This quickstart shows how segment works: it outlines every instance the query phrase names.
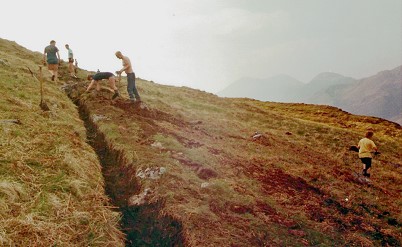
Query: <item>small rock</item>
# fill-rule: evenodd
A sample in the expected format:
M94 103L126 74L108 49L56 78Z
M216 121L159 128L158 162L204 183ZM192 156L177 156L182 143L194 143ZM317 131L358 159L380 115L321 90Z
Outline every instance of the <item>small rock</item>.
M291 132L287 132L284 134L288 135L292 135L292 133Z
M208 182L204 182L202 183L201 184L201 188L206 188L210 186L210 183Z
M136 206L141 205L146 203L146 198L151 189L147 188L142 193L138 195L134 195L129 198L128 201L128 205L131 206Z
M107 117L102 115L93 114L92 117L93 122L97 122L101 120L109 120L111 119Z
M158 168L147 168L143 171L142 169L139 169L136 174L136 176L141 178L142 179L149 178L155 180L160 178L160 176L166 172L166 168L165 167L162 167Z
M257 139L262 137L262 134L256 134L251 138L256 139Z
M140 169L139 172L138 170L136 176L141 178L144 179L146 177L144 172Z
M166 168L164 167L160 167L159 170L159 175L163 175L166 171Z
M159 172L154 170L150 170L149 173L149 178L155 180L160 178L159 176Z
M163 147L162 143L158 142L155 142L150 145L153 147L157 147L155 148L163 149Z

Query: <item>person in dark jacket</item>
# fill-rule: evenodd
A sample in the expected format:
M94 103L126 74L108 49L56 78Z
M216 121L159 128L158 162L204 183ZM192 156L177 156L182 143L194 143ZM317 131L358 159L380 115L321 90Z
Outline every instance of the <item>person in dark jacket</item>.
M56 41L52 40L51 40L49 45L45 47L44 51L43 60L43 64L45 65L47 64L52 77L51 76L52 81L58 80L58 68L60 63L60 59L59 50L56 46Z
M86 90L87 93L88 91L96 85L96 90L99 91L100 91L100 81L104 79L106 79L109 81L109 85L111 89L115 92L112 98L113 99L114 99L119 96L120 96L120 94L117 87L116 86L116 79L113 73L109 72L99 72L93 75L88 75L87 79L90 81L91 81Z

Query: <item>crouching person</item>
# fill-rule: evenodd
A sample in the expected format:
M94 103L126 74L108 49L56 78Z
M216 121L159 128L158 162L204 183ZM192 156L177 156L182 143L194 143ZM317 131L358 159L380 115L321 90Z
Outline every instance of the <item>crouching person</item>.
M96 85L96 89L99 93L100 89L100 81L104 79L108 79L110 88L115 92L113 96L112 95L112 99L114 99L119 96L120 96L120 94L117 87L116 86L116 79L113 73L109 72L99 72L93 75L88 75L87 79L90 81L91 81L86 90L87 93L88 91Z

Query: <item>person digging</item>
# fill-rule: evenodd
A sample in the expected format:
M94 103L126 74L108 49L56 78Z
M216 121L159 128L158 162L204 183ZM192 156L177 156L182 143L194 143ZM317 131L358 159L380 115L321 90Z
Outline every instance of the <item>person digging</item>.
M114 74L110 72L99 72L93 75L88 75L87 79L90 81L91 81L86 90L85 93L89 92L89 91L96 83L96 91L99 92L100 90L100 81L104 79L106 79L109 81L109 85L112 90L114 90L114 95L112 96L112 100L121 95L120 94L118 89L116 86L116 80Z
M125 56L119 51L118 51L114 54L117 58L122 60L122 62L123 68L118 71L116 71L116 74L120 75L124 72L126 73L127 77L127 91L131 102L136 103L140 103L142 102L140 96L136 87L135 76L132 65L130 59L126 56Z
M370 177L370 175L368 171L371 167L373 155L374 154L378 153L378 150L374 142L371 140L374 134L372 131L367 131L367 132L364 139L363 137L359 142L357 147L359 150L359 157L363 164L363 170L362 172L364 177Z

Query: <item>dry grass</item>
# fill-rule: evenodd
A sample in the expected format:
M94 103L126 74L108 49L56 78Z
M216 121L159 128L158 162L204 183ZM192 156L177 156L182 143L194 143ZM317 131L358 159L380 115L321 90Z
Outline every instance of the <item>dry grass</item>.
M0 90L3 94L0 100L0 239L0 246L123 246L123 235L117 228L120 216L108 207L108 199L105 195L99 162L95 153L86 142L85 130L75 107L59 88L59 84L45 82L45 100L52 111L43 113L39 106L39 84L29 75L26 65L35 70L41 59L41 54L31 52L12 42L0 39L0 55L5 64L0 65ZM8 119L18 119L20 124L8 123Z
M402 233L400 227L402 206L401 191L402 177L401 172L402 134L400 126L380 119L350 115L335 108L315 105L268 103L246 99L224 99L201 91L161 85L143 80L136 80L141 95L149 110L132 107L123 99L112 101L107 93L99 97L87 96L80 98L91 114L105 115L108 119L96 121L96 125L106 138L107 145L123 153L125 166L135 170L164 167L166 171L160 179L134 178L134 172L121 177L128 180L139 179L139 194L146 188L151 192L147 198L149 205L163 201L160 207L154 208L145 215L165 216L181 223L185 245L192 246L358 246L400 245ZM84 131L79 123L76 113L66 116L63 112L73 110L67 102L59 103L65 96L56 90L50 99L54 113L44 116L34 111L19 110L25 114L34 114L28 125L7 127L4 131L19 141L13 149L20 150L18 155L25 158L17 166L27 171L14 174L6 167L0 171L8 176L0 190L13 204L17 204L34 190L38 191L34 200L28 199L38 217L48 217L62 211L66 194L84 201L90 189L95 187L102 188L102 180L98 177L99 167L92 151L82 142ZM360 172L360 162L355 154L346 150L351 145L355 145L368 127L375 128L375 140L383 154L373 162L371 185L363 184L354 179L353 172ZM0 103L0 109L7 109L7 118L14 118L9 108L24 109L37 107L29 96L17 92L5 100L13 105ZM83 162L94 172L83 175L75 164L84 156ZM73 214L85 222L97 222L84 213ZM0 158L15 166L16 158ZM252 138L256 131L263 134L263 138L256 140ZM39 126L46 129L46 133L31 131ZM23 148L34 144L42 144L35 150ZM20 174L27 174L28 170L35 175L27 179ZM8 234L6 230L0 229L1 239ZM77 147L87 153L75 153ZM96 200L104 200L103 194L99 194ZM6 210L12 206L0 204ZM45 197L40 190L48 191ZM126 198L133 195L118 195ZM49 143L43 144L44 137Z
M165 166L168 172L159 180L141 180L141 188L150 188L153 192L151 200L166 199L163 211L182 222L186 241L189 246L259 246L263 245L278 246L367 244L378 245L384 240L391 244L400 240L401 229L386 223L389 218L395 218L401 223L401 170L394 167L401 161L401 128L389 122L372 118L354 116L330 107L305 105L266 103L245 99L224 99L196 90L159 85L138 79L137 86L150 111L142 110L125 105L124 100L114 102L97 98L87 99L85 103L91 112L103 112L112 120L97 123L102 128L107 125L108 133L125 129L120 138L110 138L110 142L122 149L136 169ZM384 153L374 161L372 185L359 184L353 178L353 172L360 172L360 162L355 153L347 152L348 146L356 144L369 126L376 130L375 141ZM253 141L251 137L257 130L266 137L263 141ZM216 175L204 177L201 169L211 170ZM390 212L390 216L381 219L377 218L382 212ZM365 228L358 226L361 222L370 227ZM136 122L134 129L127 124ZM109 110L103 110L105 103ZM363 209L368 205L369 210Z

